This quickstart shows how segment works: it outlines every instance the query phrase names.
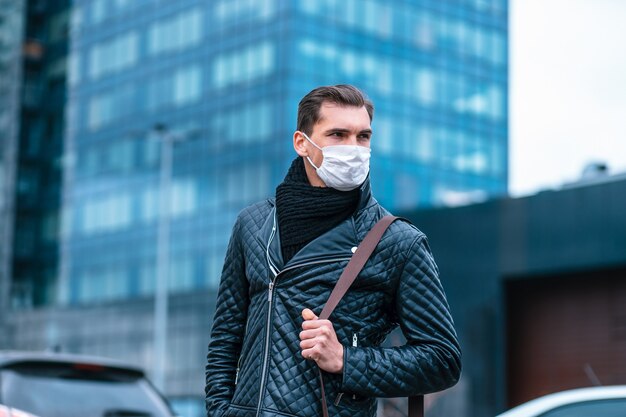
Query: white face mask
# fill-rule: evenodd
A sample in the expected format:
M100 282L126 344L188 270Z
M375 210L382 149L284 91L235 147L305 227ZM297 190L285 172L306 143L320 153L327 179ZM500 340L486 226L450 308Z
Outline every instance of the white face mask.
M369 172L369 164L371 152L370 148L356 145L334 145L321 148L317 145L302 131L305 138L314 146L322 151L323 157L322 164L318 168L307 155L307 159L311 165L315 168L318 175L326 186L342 191L350 191L360 186L365 180Z

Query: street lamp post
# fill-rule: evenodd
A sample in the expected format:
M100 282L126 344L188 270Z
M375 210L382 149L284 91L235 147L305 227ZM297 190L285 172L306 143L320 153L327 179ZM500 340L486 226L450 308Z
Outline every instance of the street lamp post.
M165 372L167 348L167 320L169 296L168 292L169 270L169 241L170 219L170 202L172 166L173 143L175 136L169 133L164 124L156 124L153 129L160 141L160 169L159 192L159 209L157 241L156 283L154 309L154 336L155 368L154 381L156 386L161 390L165 390Z
M156 282L154 306L154 326L153 339L154 349L154 372L153 379L156 386L163 392L165 391L165 375L167 351L168 322L169 284L170 260L170 223L171 191L174 144L191 138L199 130L195 128L182 133L170 132L166 125L158 123L154 125L151 131L152 135L160 141L159 215L158 220L156 264Z

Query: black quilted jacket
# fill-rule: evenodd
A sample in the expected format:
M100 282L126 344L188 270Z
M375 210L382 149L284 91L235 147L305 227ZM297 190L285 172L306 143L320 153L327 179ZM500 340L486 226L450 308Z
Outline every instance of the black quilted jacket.
M236 221L228 248L220 285L206 368L206 404L209 417L314 417L321 416L318 370L314 362L302 358L300 351L301 311L307 307L319 314L333 287L356 247L375 223L387 213L370 194L369 180L362 186L359 207L353 216L308 244L285 265L282 260L278 224L273 200L260 202L242 211ZM344 345L344 374L325 374L325 387L330 417L374 416L376 412L376 397L399 397L439 391L454 385L460 374L460 351L448 306L425 235L412 225L403 221L396 221L390 227L355 282L330 317L340 342ZM400 347L378 347L385 338L399 324L408 343Z

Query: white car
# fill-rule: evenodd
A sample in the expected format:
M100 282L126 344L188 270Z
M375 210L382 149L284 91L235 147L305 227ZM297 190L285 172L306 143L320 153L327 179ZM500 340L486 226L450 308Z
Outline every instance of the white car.
M0 417L37 417L35 415L18 410L14 408L7 407L0 404Z
M0 417L31 417L35 417L28 414L20 414L16 409L27 411L41 417L176 417L167 401L151 384L141 368L114 360L75 354L0 350L0 403L11 408L10 412L0 409Z
M626 417L626 384L618 386L604 386L576 389L559 392L541 397L518 406L496 417Z

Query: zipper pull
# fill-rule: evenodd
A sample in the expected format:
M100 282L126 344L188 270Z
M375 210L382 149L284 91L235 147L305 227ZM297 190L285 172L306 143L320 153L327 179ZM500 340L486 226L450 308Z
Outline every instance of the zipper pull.
M342 392L340 392L337 396L334 402L334 405L337 406L338 406L340 402L342 397L345 394Z
M242 359L241 354L238 359L236 371L236 373L234 385L237 385L238 381L239 374L241 361Z
M272 294L274 285L273 281L269 283L268 300L269 301L271 302L272 298Z
M355 333L353 333L352 345L353 347L357 347L358 345L358 335L355 331ZM356 398L356 394L353 394L352 399L355 400Z

